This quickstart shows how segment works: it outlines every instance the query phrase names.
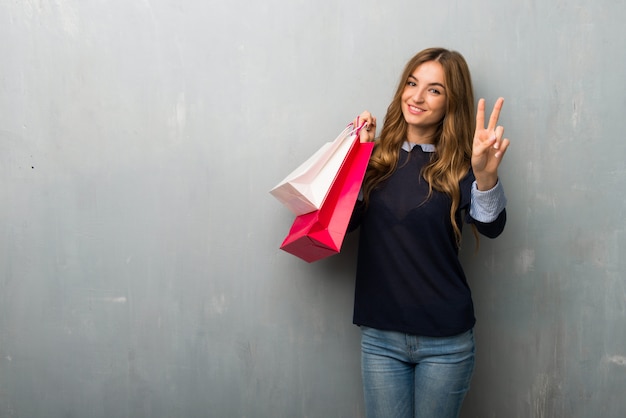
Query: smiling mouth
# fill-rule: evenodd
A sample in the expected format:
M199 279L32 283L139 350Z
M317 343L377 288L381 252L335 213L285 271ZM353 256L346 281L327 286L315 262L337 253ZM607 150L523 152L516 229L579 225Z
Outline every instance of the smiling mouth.
M408 106L408 107L411 112L414 113L421 113L425 112L425 110L411 105Z

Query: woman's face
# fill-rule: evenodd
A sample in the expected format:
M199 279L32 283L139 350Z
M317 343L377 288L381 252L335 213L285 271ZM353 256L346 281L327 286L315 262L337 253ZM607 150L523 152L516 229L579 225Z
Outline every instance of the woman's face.
M437 61L428 61L417 67L407 79L401 98L401 106L404 118L408 125L407 138L410 142L423 143L431 142L439 124L445 115L447 98L443 66Z

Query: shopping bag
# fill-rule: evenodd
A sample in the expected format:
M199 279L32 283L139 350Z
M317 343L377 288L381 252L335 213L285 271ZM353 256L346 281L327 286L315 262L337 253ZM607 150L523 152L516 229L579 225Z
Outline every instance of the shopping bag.
M287 236L281 245L281 249L298 257L310 263L327 257L340 252L355 203L358 196L367 166L374 146L373 142L361 143L358 139L352 145L327 196L319 210L309 213L297 216Z
M351 123L337 137L334 141L326 143L316 152L269 192L296 215L300 215L312 212L320 208L330 189L337 174L351 147L357 140L359 128L355 129Z

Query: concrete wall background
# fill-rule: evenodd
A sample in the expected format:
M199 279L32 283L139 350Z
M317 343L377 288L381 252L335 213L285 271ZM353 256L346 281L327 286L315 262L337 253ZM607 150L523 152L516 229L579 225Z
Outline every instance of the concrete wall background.
M422 48L442 45L462 52L472 68L476 93L492 103L499 95L507 98L501 122L513 142L501 172L509 200L509 224L497 241L483 240L477 256L469 235L462 255L472 283L477 309L478 366L463 417L619 417L626 412L626 315L625 150L625 5L617 1L415 2L401 0L329 2L142 0L0 0L0 417L357 417L363 414L359 372L359 332L351 323L355 236L348 237L343 254L309 265L277 249L292 222L291 214L269 195L267 190L366 107L382 119L405 61Z

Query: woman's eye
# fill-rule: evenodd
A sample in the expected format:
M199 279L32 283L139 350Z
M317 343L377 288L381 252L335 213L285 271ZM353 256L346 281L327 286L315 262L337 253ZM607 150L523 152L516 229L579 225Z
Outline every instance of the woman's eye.
M413 81L407 81L407 85L411 87L415 87L416 85L417 84Z
M442 93L438 90L433 88L434 89L430 89L430 92L434 94L437 94L438 95Z

